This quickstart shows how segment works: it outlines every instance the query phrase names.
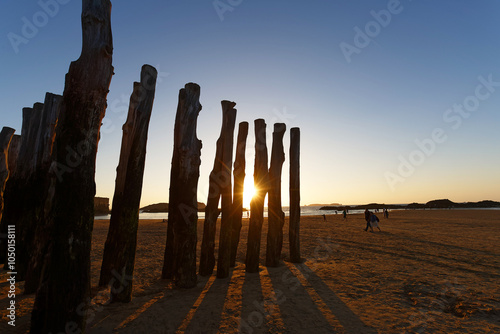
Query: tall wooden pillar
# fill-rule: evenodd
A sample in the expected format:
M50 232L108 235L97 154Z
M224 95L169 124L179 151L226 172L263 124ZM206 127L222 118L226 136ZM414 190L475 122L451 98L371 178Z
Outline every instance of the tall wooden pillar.
M290 152L289 156L290 162L290 184L289 188L290 196L290 203L289 232L290 254L290 260L294 263L301 263L300 242L300 128L291 128L290 133Z
M113 50L110 17L111 13L111 4L109 0L82 0L82 51L79 59L71 63L67 74L54 145L55 163L51 173L56 180L50 189L47 199L53 204L49 215L52 231L40 284L36 296L31 318L31 333L66 332L69 324L72 331L85 331L87 307L90 293L90 261L91 241L94 217L95 177L95 162L99 137L99 129L106 110L106 98L113 72L112 61Z
M269 175L268 219L267 249L266 256L266 266L273 267L277 267L280 261L283 238L284 212L282 211L281 198L281 182L282 168L285 158L283 143L283 138L287 126L283 123L275 123L274 127L272 148Z
M123 133L119 164L117 168L117 174L109 229L107 239L105 244L99 284L101 286L111 285L111 292L112 302L130 302L132 293L132 285L137 239L137 233L139 218L139 211L142 189L149 123L153 105L157 73L155 67L144 65L141 71L141 82L134 82L133 92L130 98L128 117L123 127Z
M266 141L266 122L262 119L258 119L254 121L255 125L255 153L254 180L255 194L250 205L251 213L249 227L247 248L246 261L246 271L252 273L258 272L259 268L259 264L261 236L263 220L264 202L266 194L268 190L268 157Z
M227 202L228 188L230 193L231 185L231 174L227 172L227 160L229 152L225 153L228 149L228 139L229 133L231 133L231 148L232 146L232 137L234 132L234 128L236 113L234 102L222 101L222 123L220 135L216 144L216 153L213 168L209 177L209 191L205 213L203 236L201 247L200 267L199 272L201 276L208 276L212 275L215 264L215 245L216 227L217 219L220 213L218 207L223 190L226 194L226 200L223 205L227 208L228 200ZM227 221L227 213L225 216L225 224Z
M9 176L8 161L8 153L10 144L15 131L14 129L7 127L3 127L0 133L0 220L1 222L3 211L3 206L4 204L3 199L3 195L5 188L5 184Z
M167 231L167 239L162 274L162 278L173 278L177 286L186 288L195 287L197 282L196 263L197 225L198 216L197 193L202 142L196 136L197 118L202 107L199 102L200 88L196 83L188 83L179 93L179 100L175 122L174 135L174 143L170 183L168 224Z
M221 208L222 212L217 267L217 278L225 278L229 276L231 249L232 213L233 212L232 189L232 181L231 183L232 171L233 143L235 122L236 118L236 110L234 107L236 103L228 101L221 101L223 113L229 115L222 118L228 123L223 125L225 129L223 149L221 177L223 180L227 180L221 188Z
M58 120L59 113L62 96L50 93L46 93L42 111L38 128L38 133L34 143L36 153L31 160L33 171L28 179L27 187L30 191L31 200L25 201L24 212L24 219L20 221L22 223L19 229L23 236L23 241L26 245L23 251L27 252L20 259L24 265L23 274L25 271L25 285L24 294L30 294L36 292L39 284L44 257L46 255L49 236L47 233L49 229L46 222L46 202L50 181L49 172L53 159L52 155L55 136L55 131Z
M231 238L231 255L230 266L234 268L235 264L236 258L242 224L243 200L244 188L245 170L246 164L245 160L246 144L249 126L248 122L240 122L239 127L237 141L236 154L235 158L233 176L234 174L233 199L233 212Z
M20 147L21 139L21 135L13 135L11 139L7 154L8 158L7 160L8 176L5 181L2 196L3 203L2 210L2 216L0 220L0 264L4 264L4 269L8 269L7 258L7 235L8 225L12 225L16 223L7 217L9 217L8 211L13 209L17 205L15 195L16 191L15 172L15 168ZM16 216L11 214L11 218ZM5 203L7 203L7 207L5 207Z

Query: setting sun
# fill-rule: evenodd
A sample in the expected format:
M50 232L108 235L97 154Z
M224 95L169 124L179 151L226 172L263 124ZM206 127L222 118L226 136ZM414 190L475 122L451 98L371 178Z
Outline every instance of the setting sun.
M244 183L243 202L243 207L249 209L250 209L250 203L256 191L255 190L253 182L253 177L246 177Z

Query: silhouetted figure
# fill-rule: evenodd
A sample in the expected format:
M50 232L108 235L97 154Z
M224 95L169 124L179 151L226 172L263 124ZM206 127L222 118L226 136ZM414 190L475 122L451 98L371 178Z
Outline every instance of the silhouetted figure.
M371 212L367 209L365 209L364 215L365 213L365 217L366 223L367 221L366 228L363 230L367 231L371 226L370 225L370 218Z
M343 212L343 220L347 220L347 210L344 209Z
M379 219L375 214L371 213L370 218L370 226L371 232L374 232L373 227L377 227L380 232L381 232L381 230L378 224L379 220Z
M327 215L323 214L323 218L326 223L326 216Z

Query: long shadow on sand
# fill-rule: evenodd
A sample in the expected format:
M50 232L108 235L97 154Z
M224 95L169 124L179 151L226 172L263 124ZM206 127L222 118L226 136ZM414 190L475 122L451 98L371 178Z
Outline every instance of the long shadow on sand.
M336 318L346 333L376 333L377 331L365 324L341 299L331 290L329 286L306 265L303 263L294 265L301 273L310 285L317 293Z
M328 286L323 280L304 264L294 265L288 263L280 268L270 268L260 267L260 272L251 274L245 272L242 264L230 272L230 278L216 280L215 275L208 278L201 277L198 286L192 289L177 289L163 280L155 284L152 294L135 298L129 304L113 304L103 307L96 315L88 329L88 333L138 333L147 330L148 333L266 333L376 333L373 329L367 326L363 322Z

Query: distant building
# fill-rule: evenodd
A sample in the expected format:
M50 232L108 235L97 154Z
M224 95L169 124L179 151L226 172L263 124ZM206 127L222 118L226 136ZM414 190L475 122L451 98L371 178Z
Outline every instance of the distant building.
M109 214L109 198L98 197L94 197L94 214L96 215Z

